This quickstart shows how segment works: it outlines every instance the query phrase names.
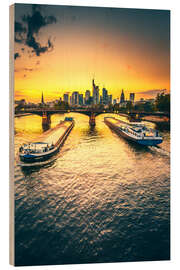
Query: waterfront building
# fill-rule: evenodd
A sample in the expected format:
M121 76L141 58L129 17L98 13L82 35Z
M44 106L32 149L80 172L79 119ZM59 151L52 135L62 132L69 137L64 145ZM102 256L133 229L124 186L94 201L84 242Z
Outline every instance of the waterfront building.
M120 100L120 103L124 103L125 101L125 99L124 90L122 89Z
M67 103L69 102L69 96L66 92L63 96L63 101Z

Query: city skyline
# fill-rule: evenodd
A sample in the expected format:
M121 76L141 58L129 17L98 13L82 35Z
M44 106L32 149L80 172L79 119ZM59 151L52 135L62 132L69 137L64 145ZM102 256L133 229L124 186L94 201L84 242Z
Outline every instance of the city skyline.
M170 91L170 54L169 11L163 10L149 10L127 9L82 7L62 6L53 6L22 4L15 4L15 48L14 52L15 64L15 99L20 99L24 98L28 101L34 102L38 102L42 90L47 100L51 100L63 95L66 91L71 93L77 91L84 95L87 89L92 90L91 85L91 81L93 77L101 90L104 86L115 98L120 96L121 89L125 89L128 95L134 91L136 97L154 97L165 88L168 94Z
M97 85L99 93L99 101L103 96L105 91L108 96L112 96L112 101L115 99L120 101L116 103L120 103L122 94L123 91L124 95L124 101L131 101L133 95L133 100L136 101L140 100L141 99L149 99L149 95L147 96L145 95L149 93L148 92L154 92L155 93L150 93L150 96L151 98L156 98L157 94L159 94L163 93L167 94L167 89L161 89L155 90L157 89L150 90L143 93L144 92L139 93L139 94L132 91L129 91L122 88L120 91L118 96L113 96L109 90L104 87L101 88ZM82 95L85 100L86 98L86 93L88 92L90 98L92 97L93 99L93 89L87 89L83 91L74 90L76 91L65 91L61 90L60 93L62 93L52 98L45 97L46 101L49 102L61 99L64 101L64 96L66 96L65 100L66 99L68 99L68 103L72 103L70 101L70 99L73 95L73 93L78 93L78 95ZM45 91L41 91L40 93L39 91L39 99L35 103L40 103L40 98L42 101L42 95L44 100L44 95ZM21 100L26 98L18 98L20 99L16 99L16 101ZM139 99L136 96L140 95ZM108 92L110 92L110 95L108 95ZM154 95L152 96L151 96L152 94ZM128 95L128 99L127 97Z

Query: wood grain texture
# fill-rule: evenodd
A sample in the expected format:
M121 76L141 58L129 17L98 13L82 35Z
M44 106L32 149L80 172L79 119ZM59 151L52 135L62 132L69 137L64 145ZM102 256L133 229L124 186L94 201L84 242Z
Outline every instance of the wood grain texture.
M14 5L11 5L9 9L9 89L10 92L9 97L10 95L9 104L9 130L10 134L9 139L9 177L10 175L9 184L9 196L10 200L9 205L10 205L9 218L9 233L10 231L9 240L9 260L11 265L14 265L14 212Z

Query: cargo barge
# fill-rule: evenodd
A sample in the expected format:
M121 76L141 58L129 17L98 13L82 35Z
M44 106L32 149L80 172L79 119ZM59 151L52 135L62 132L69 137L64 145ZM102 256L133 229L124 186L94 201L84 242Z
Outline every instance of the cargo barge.
M148 128L144 125L139 123L131 123L129 124L125 122L112 117L106 117L105 116L104 121L107 125L108 126L118 134L130 141L136 142L137 143L141 145L148 146L154 146L159 144L162 143L163 139L159 134L160 133L156 130Z
M24 164L28 163L32 163L33 164L37 162L41 162L47 160L57 153L61 147L71 131L74 126L74 122L73 118L68 117L70 118L65 118L65 120L60 122L57 126L49 130L41 135L38 139L38 141L31 142L27 144L23 144L19 149L19 155L20 161L24 163Z

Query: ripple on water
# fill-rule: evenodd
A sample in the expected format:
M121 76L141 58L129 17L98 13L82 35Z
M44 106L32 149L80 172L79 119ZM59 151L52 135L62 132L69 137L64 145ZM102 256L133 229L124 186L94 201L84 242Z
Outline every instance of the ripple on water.
M15 215L16 265L76 263L126 261L169 259L170 203L169 197L170 191L170 177L169 173L170 167L169 156L162 154L161 150L157 152L132 145L112 132L103 122L103 116L98 116L95 130L90 130L87 116L72 114L76 121L76 125L53 164L49 166L30 171L23 171L16 165L15 170ZM17 151L22 142L28 141L42 132L40 119L31 115L26 118L19 119L16 123L15 147ZM64 115L54 115L52 119L52 125L64 118ZM164 150L168 152L169 136L165 136ZM32 131L27 124L27 120L33 126Z

